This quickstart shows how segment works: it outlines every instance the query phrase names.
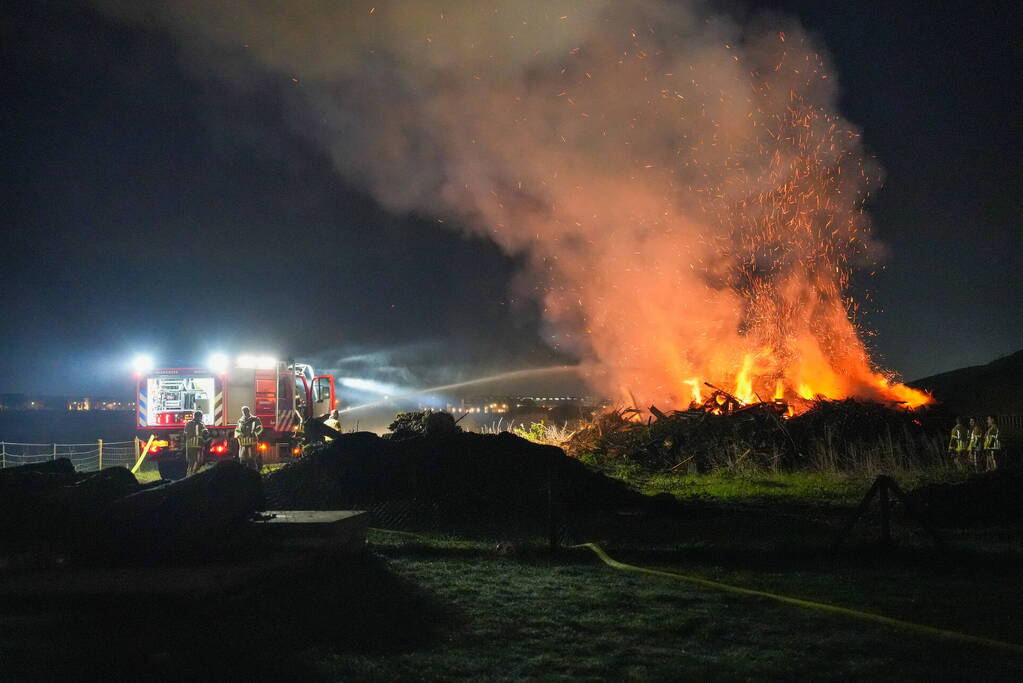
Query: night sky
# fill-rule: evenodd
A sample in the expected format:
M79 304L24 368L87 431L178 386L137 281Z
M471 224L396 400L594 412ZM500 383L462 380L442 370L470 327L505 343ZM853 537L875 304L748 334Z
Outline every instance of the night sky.
M2 153L4 249L0 391L125 393L131 381L124 362L135 352L152 351L161 362L200 362L212 350L268 352L312 359L322 366L360 368L391 366L389 378L415 383L567 361L544 345L537 306L513 293L512 280L520 266L489 241L440 227L426 217L391 215L357 188L345 185L323 153L282 125L282 105L270 84L231 97L184 65L173 37L116 21L83 3L9 0L0 6L3 59ZM865 144L886 170L885 186L870 206L877 236L889 249L885 270L869 281L869 343L882 363L910 379L989 360L1023 348L1023 277L1021 271L1020 58L1019 3L937 3L756 2L735 13L773 8L795 16L829 48L842 86L841 112L863 130Z

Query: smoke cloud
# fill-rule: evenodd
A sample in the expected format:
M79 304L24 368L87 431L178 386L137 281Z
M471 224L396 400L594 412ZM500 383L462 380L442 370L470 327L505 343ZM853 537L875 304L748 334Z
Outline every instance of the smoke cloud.
M323 148L346 180L363 186L390 210L432 216L446 225L485 235L530 264L519 284L542 303L551 344L582 358L598 391L679 408L699 397L706 380L746 397L854 396L924 402L924 397L876 372L853 323L847 291L850 273L879 256L862 203L879 182L880 171L864 153L857 130L836 112L836 79L825 57L795 21L774 17L743 26L703 2L655 0L452 0L438 1L235 0L97 1L110 14L176 35L189 64L241 92L278 82L294 130Z

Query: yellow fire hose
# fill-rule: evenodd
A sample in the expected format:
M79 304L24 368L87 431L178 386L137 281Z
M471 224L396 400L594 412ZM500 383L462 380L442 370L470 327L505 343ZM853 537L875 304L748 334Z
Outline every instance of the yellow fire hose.
M142 464L146 457L155 439L155 435L151 435L148 440L143 451L141 453L137 461L130 471L134 474L137 473Z
M883 616L878 614L756 590L734 586L693 576L627 564L613 559L597 543L585 543L571 547L591 549L605 564L615 569L682 581L704 587L740 595L760 597L803 608L882 624L930 636L991 647L1023 656L1023 645L1016 644L915 623Z

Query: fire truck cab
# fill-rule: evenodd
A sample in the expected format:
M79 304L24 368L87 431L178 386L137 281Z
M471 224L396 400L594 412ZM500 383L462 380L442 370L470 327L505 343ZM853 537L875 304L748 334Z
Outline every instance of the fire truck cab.
M277 462L299 454L298 438L303 420L329 413L337 405L334 377L330 375L316 375L310 365L261 357L241 356L233 367L181 367L159 368L137 373L137 436L144 445L153 437L147 456L157 459L161 477L174 479L184 477L184 450L182 438L185 423L191 419L196 411L201 411L210 435L205 454L207 462L237 457L238 445L232 436L243 406L249 406L253 414L260 419L264 429L258 448L262 451L264 463Z

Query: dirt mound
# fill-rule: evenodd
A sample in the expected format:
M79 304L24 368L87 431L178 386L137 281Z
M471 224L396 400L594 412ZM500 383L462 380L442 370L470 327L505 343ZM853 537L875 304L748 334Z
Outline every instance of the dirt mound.
M94 546L101 556L140 560L195 557L200 558L211 557L237 537L242 524L261 506L261 480L257 473L233 461L224 461L184 479L147 488L113 501L105 507L96 527Z
M1023 470L1016 468L992 471L971 476L966 481L956 484L933 484L916 489L910 495L930 519L943 526L966 526L978 524L1014 525L1023 520Z
M89 473L77 473L69 460L61 459L47 463L0 470L0 497L4 502L4 514L0 516L0 552L26 552L59 548L80 558L101 561L176 560L188 553L198 555L223 545L239 530L240 524L260 506L261 481L258 475L234 462L222 462L182 481L140 485L134 475L122 466Z
M74 538L92 523L97 515L113 501L137 491L140 487L135 477L122 466L91 473L77 473L70 460L63 458L48 462L0 470L0 500L4 501L3 514L0 518L0 543L7 549L18 549L39 543L63 541Z
M550 499L561 510L631 508L648 505L652 499L632 491L619 481L597 474L556 447L539 445L509 433L487 434L456 432L391 439L364 432L344 435L325 445L313 447L303 458L264 478L264 491L269 509L369 509L374 515L374 524L396 528L431 526L438 528L458 526L470 521L515 520L537 523L547 516Z

